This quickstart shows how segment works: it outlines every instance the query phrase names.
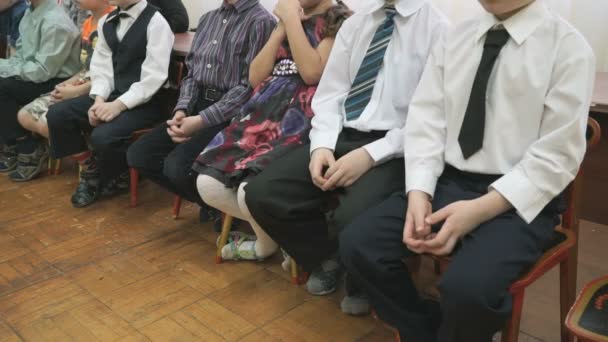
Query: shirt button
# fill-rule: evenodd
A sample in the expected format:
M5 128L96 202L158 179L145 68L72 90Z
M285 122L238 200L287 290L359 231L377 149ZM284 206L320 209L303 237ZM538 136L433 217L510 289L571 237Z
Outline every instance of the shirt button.
M207 69L211 69L212 65L211 64L207 64L207 67L206 65Z
M219 42L217 40L213 40L212 44L213 42L213 45L215 45Z
M227 23L227 19L223 19L222 23L223 22L225 25Z

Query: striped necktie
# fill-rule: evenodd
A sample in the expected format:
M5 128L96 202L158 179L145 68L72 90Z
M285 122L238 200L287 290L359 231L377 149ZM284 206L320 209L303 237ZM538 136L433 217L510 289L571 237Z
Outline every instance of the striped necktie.
M371 99L376 79L383 63L384 56L391 38L394 28L394 18L396 11L394 7L385 7L386 18L376 31L353 83L345 103L346 120L355 120L361 115Z

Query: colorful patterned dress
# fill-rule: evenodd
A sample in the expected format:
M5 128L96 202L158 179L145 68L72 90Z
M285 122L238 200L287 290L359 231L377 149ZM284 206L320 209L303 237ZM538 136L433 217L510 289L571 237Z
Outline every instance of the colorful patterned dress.
M214 138L199 156L192 167L201 174L210 175L230 187L235 187L248 177L258 174L270 163L303 144L307 143L313 114L310 104L318 86L307 86L297 72L287 41L286 40L278 51L273 73L255 89L251 98L241 109L240 113L234 121ZM323 33L326 22L323 14L310 18L302 23L311 46L316 48L323 38Z

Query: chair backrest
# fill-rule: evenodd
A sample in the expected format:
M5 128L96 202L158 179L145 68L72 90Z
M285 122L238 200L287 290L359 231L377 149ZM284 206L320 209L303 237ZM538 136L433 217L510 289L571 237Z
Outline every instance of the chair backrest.
M562 228L567 229L572 229L576 230L578 226L580 197L582 192L583 174L583 167L582 164L575 179L568 187L565 193L566 209L562 216ZM593 148L600 142L601 134L601 128L598 122L590 116L588 120L587 143L587 151Z

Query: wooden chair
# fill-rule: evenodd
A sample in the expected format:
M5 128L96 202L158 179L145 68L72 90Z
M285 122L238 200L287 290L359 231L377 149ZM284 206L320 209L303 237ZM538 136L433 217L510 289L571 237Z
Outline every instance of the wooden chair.
M608 342L608 276L603 277L595 280L584 287L569 312L565 322L567 329L581 342Z
M183 61L177 60L173 60L170 65L169 72L169 78L168 82L170 90L178 90L182 81L185 70L185 65ZM139 173L137 169L133 168L129 168L130 180L130 207L134 209L137 205L138 199L138 193ZM134 142L153 129L152 127L133 132L130 142ZM174 208L173 213L174 218L177 218L181 204L181 198L176 197L173 208ZM173 107L172 103L167 103L167 110L168 116L172 113ZM177 203L177 209L175 208Z
M227 244L233 220L233 217L224 213L223 216L222 229L219 243L217 247L216 256L216 264L221 264L223 261L221 254L222 248ZM299 285L305 282L307 277L306 273L302 272L299 272L299 268L295 260L291 257L291 270L292 284Z
M554 267L560 264L560 322L564 322L575 297L576 287L577 265L578 254L579 210L582 182L582 168L575 179L568 188L566 192L567 208L562 217L562 224L556 228L556 236L560 237L558 244L544 253L540 259L526 274L511 285L510 292L513 297L513 307L511 317L502 331L502 342L517 342L519 334L525 292L526 288ZM601 127L595 119L589 117L588 124L588 149L598 144L601 136ZM443 257L429 256L435 261L435 268L438 273L443 273L450 263L450 257ZM573 338L564 325L561 325L561 342L573 342Z

